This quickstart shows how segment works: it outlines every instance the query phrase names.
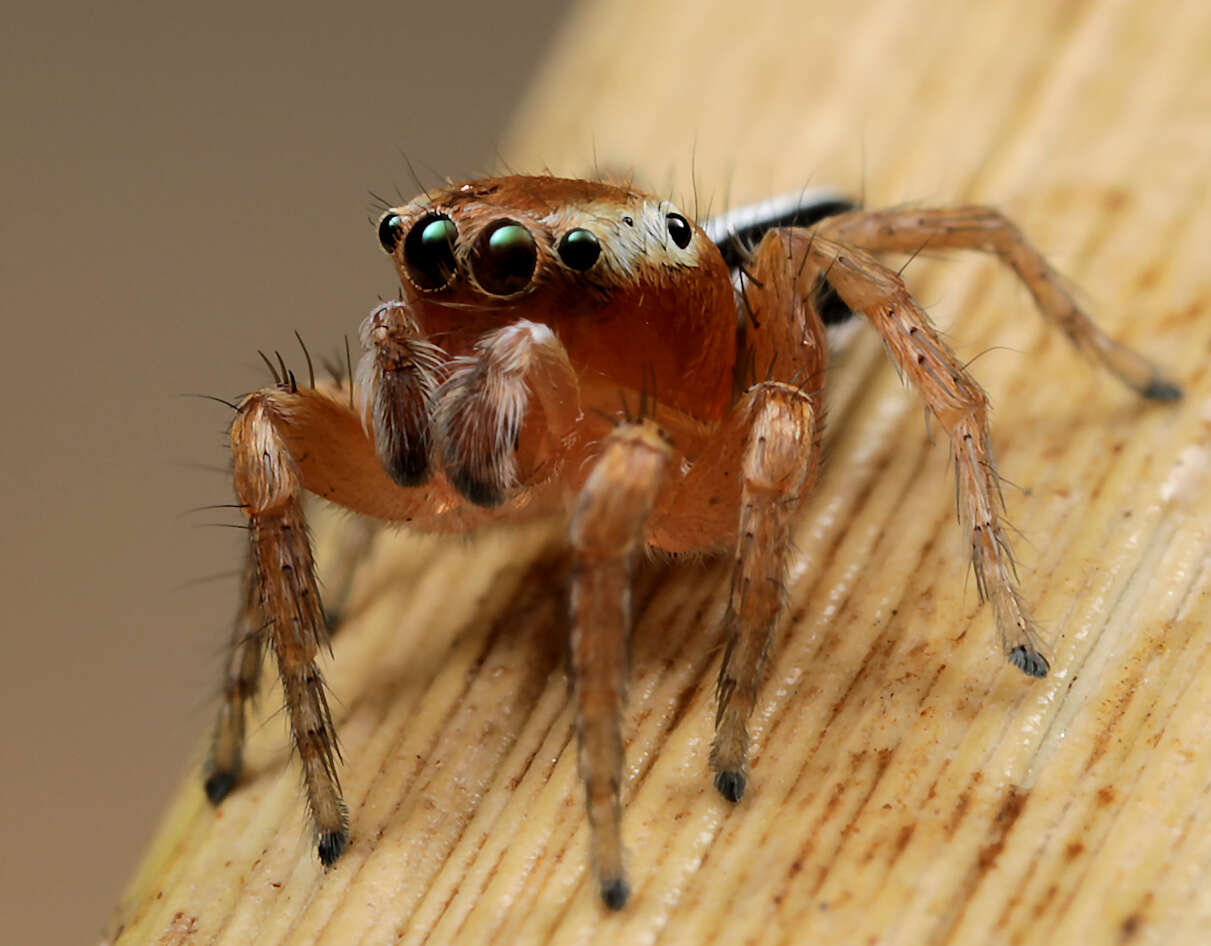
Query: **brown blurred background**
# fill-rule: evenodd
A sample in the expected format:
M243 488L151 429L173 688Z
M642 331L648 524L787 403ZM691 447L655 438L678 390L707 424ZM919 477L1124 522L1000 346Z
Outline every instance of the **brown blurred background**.
M238 561L241 533L207 524L235 521L226 511L187 513L191 507L231 501L222 467L226 408L180 395L196 392L229 397L266 382L255 350L279 348L300 363L292 332L298 330L317 356L336 353L378 296L393 293L393 277L374 240L370 190L393 199L417 192L404 153L425 183L500 166L494 149L533 70L555 38L567 5L556 0L512 0L508 3L468 2L253 5L219 2L177 8L141 3L44 5L6 14L0 37L0 194L0 261L5 343L0 601L4 610L0 814L0 906L6 943L93 942L207 727L236 587L229 573Z

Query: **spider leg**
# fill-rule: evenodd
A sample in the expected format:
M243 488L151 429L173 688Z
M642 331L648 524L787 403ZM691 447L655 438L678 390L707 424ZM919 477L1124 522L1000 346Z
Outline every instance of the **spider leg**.
M521 487L549 477L552 464L562 458L568 438L580 416L578 379L563 346L548 326L523 319L484 335L475 346L475 355L453 360L449 375L434 395L433 422L443 472L456 489L478 506L488 508L500 505Z
M272 548L276 526L278 556L299 574L306 595L315 595L314 580L310 578L310 552L300 502L299 479L307 489L370 515L401 519L421 514L435 500L430 492L400 489L384 473L356 415L339 390L269 388L243 399L232 426L236 490L249 525L250 538L242 580L240 608L234 626L222 697L206 773L205 788L209 800L216 805L233 789L241 773L247 703L256 695L265 640L282 634L282 615L266 612L265 577L258 562ZM290 493L288 504L268 504L255 490L266 488L269 475L281 477L284 470L287 476L277 487ZM305 602L294 610L312 623L306 633L321 638L324 624ZM262 469L258 471L255 455L258 439L263 442ZM281 604L280 593L272 600ZM293 626L288 614L285 625Z
M993 208L968 206L947 209L855 211L826 219L814 228L816 233L841 243L875 252L914 252L949 248L977 250L992 253L1013 270L1032 295L1041 313L1067 335L1074 345L1144 397L1157 400L1172 400L1181 397L1181 390L1144 357L1104 333L1082 310L1055 271L1009 219Z
M331 633L336 633L345 616L357 570L368 558L379 529L374 520L357 515L347 522L340 523L336 531L336 547L331 554L331 564L322 570L321 576L324 586L325 621Z
M437 532L466 531L495 519L500 511L471 506L442 476L433 476L423 485L404 489L387 473L357 409L350 405L347 389L281 387L266 388L242 399L231 428L235 492L248 523L250 542L241 606L205 783L207 795L216 805L232 789L240 774L246 703L256 690L261 654L267 641L275 653L313 820L319 837L319 856L327 866L339 856L347 841L347 819L336 774L338 753L334 729L316 659L327 638L327 624L319 595L303 505L306 491L372 519L407 523L418 529ZM550 503L535 501L506 511L521 519L550 512ZM351 541L364 550L373 534L373 526L358 524L352 528ZM348 581L339 576L335 582L338 604Z
M231 428L234 483L237 496L247 517L255 578L268 641L275 655L285 695L286 708L302 768L304 784L318 840L318 855L325 866L331 865L344 850L348 836L348 818L339 787L336 766L339 753L332 719L316 658L328 639L302 506L303 486L299 468L278 426L272 394L265 392L248 396L241 405Z
M717 789L730 801L738 801L745 790L749 745L748 725L765 667L769 642L783 606L791 518L815 476L818 460L818 415L811 398L797 387L768 381L754 388L739 407L745 418L741 474L740 514L731 587L724 623L726 646L718 679L716 729L710 757Z
M348 391L324 388L291 390L270 387L247 397L241 406L241 412L248 410L253 403L259 403L293 459L304 490L373 520L404 523L420 531L445 532L467 531L498 518L498 512L471 506L442 476L431 476L424 484L408 488L398 485L385 470L359 411L349 405ZM536 505L532 511L537 514L547 509ZM522 509L508 509L510 515L521 513Z
M612 909L622 909L629 895L622 859L620 789L623 763L621 724L628 666L628 641L631 624L631 577L635 560L644 543L645 525L657 495L666 480L673 450L649 421L620 426L605 439L600 454L575 502L570 531L574 566L571 590L571 676L577 716L580 770L585 787L593 863L603 901Z
M255 697L258 688L264 642L265 623L261 607L251 545L247 550L241 584L241 605L234 624L219 714L215 726L204 786L208 799L216 806L232 790L242 770L246 706Z
M1044 677L1049 669L1034 622L1019 589L1010 544L999 514L1000 492L990 444L987 396L942 338L897 274L861 249L832 242L817 233L792 231L794 240L816 259L826 278L850 309L864 314L882 338L888 352L905 378L910 380L950 438L957 479L956 498L960 520L968 534L974 571L981 598L991 600L1007 659L1028 676Z
M683 478L660 499L649 530L649 542L674 553L731 542L735 562L723 630L725 651L718 678L716 728L711 755L717 789L729 800L737 802L745 790L749 749L748 724L763 675L769 643L783 607L783 585L790 542L790 519L816 477L823 420L823 387L827 357L824 326L814 306L815 295L800 289L813 284L820 267L782 230L769 231L749 259L752 276L744 285L741 361L749 363L757 376Z

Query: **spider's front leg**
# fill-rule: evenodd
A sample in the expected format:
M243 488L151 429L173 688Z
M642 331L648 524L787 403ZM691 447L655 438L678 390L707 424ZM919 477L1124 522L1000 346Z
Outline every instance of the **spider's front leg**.
M783 608L785 576L790 539L790 521L816 473L818 416L810 397L794 386L769 382L758 385L742 403L747 428L740 467L741 487L740 512L731 585L724 621L725 650L717 684L716 730L710 757L717 789L729 801L738 802L746 788L749 745L748 721L754 708L766 663L769 642Z
M252 602L254 585L269 642L275 654L285 694L286 707L303 771L304 784L318 840L318 856L327 867L344 851L348 837L348 817L341 797L336 768L338 750L333 723L316 658L326 639L326 628L302 506L303 488L298 466L280 429L271 393L263 392L245 398L233 423L231 433L234 486L248 521L251 563L247 596ZM216 756L206 787L213 801L219 800L212 788L221 779L228 789L238 773L238 756L225 751L223 757ZM254 678L259 661L261 633L257 628L244 643L240 677Z
M631 625L631 578L635 559L644 543L645 527L657 496L666 480L673 450L650 421L621 426L609 435L576 501L571 524L573 573L570 602L572 624L570 665L577 716L580 770L585 787L591 838L591 857L604 903L612 909L622 909L629 895L622 860L620 789L623 763L621 724L628 669L628 641Z
M302 766L307 797L319 839L319 856L327 866L339 856L347 841L346 818L336 775L337 743L316 658L327 636L302 504L304 489L373 519L431 524L462 501L440 477L421 487L403 489L387 473L362 419L342 390L297 389L293 384L261 390L243 398L231 427L234 487L249 528L249 544L240 611L205 783L206 795L217 805L234 787L241 772L246 704L256 690L263 649L268 642L275 654L285 693L286 708ZM473 512L464 511L464 518L474 522Z
M718 679L716 729L710 758L718 791L730 801L737 802L745 792L749 751L748 721L754 709L767 658L768 645L783 608L791 519L817 473L822 422L822 394L826 360L824 329L808 295L799 291L800 272L784 239L776 233L764 239L750 261L751 278L743 301L749 317L745 356L758 371L767 370L792 383L768 381L755 384L737 404L711 453L701 459L686 481L720 482L740 466L739 510L732 579L724 625L725 649Z

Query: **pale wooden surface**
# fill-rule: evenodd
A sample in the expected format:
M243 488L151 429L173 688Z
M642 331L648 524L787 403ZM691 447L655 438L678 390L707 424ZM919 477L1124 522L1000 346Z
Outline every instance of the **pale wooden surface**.
M113 922L114 943L1087 943L1211 941L1211 680L1211 490L1210 268L1211 6L1191 2L789 3L599 1L576 18L503 153L515 167L569 173L634 165L641 183L720 206L817 183L864 191L868 202L983 200L1003 206L1083 289L1099 321L1167 366L1188 391L1177 408L1144 404L1080 362L1040 321L1008 275L981 261L913 262L907 277L966 356L993 398L995 439L1018 543L1024 589L1054 640L1052 677L1032 683L1003 663L964 566L944 448L929 445L919 408L868 335L857 338L833 375L827 465L797 531L789 610L758 709L752 789L736 809L715 795L706 768L726 564L649 565L639 582L624 821L635 897L622 915L606 915L586 877L586 835L564 679L559 530L539 527L465 543L383 536L356 586L354 612L330 663L354 841L337 868L325 876L313 855L281 718L253 726L247 779L216 814L191 772Z

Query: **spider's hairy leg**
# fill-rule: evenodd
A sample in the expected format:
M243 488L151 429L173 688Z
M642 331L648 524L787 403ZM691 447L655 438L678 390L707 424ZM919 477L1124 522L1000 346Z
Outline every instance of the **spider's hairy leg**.
M732 581L724 624L725 649L717 685L716 731L710 756L717 789L730 801L737 802L745 791L749 745L748 720L754 708L765 667L769 642L783 607L785 575L790 538L790 521L803 495L814 479L818 463L818 417L811 398L796 387L771 382L758 385L737 408L746 414L747 425L741 462L741 502Z
M363 322L360 333L365 352L358 367L357 389L363 398L362 408L365 427L373 433L377 453L383 467L395 482L403 486L417 486L428 478L431 440L429 406L445 356L439 347L424 339L405 305L399 302L386 302L376 307Z
M913 210L857 211L829 218L816 226L816 232L837 241L873 252L915 252L950 248L977 250L992 253L1011 268L1030 292L1042 314L1062 330L1081 352L1091 357L1142 396L1160 401L1180 398L1181 390L1144 357L1105 334L1082 310L1055 271L1009 219L991 207L967 206L954 208Z
M751 364L756 378L666 503L663 499L654 519L653 540L662 548L678 552L691 536L703 547L725 539L733 544L735 563L723 631L726 649L718 678L716 732L710 757L717 788L727 799L737 802L745 790L749 748L748 724L763 675L769 642L783 607L783 584L790 541L790 518L815 479L823 420L823 385L827 360L825 329L813 305L816 295L802 290L817 281L818 263L794 245L787 230L772 230L766 234L749 259L751 277L744 283L740 362Z
M359 411L350 406L348 390L333 386L321 386L315 389L266 388L245 399L244 406L259 400L293 459L303 488L321 498L366 517L387 522L407 523L422 531L442 532L468 530L493 520L494 512L470 506L443 477L433 477L424 484L406 489L394 481L384 469ZM535 507L536 514L547 507Z
M458 491L480 507L494 507L505 501L520 486L530 484L553 471L548 466L560 459L580 414L578 379L562 344L547 325L521 320L486 334L476 343L474 355L455 359L434 398L433 423L444 472Z
M851 310L863 313L878 332L903 376L910 380L950 438L956 473L958 513L969 538L973 566L981 598L991 599L1006 658L1028 676L1044 677L1049 669L1035 625L1019 589L1009 542L999 516L1000 490L992 456L988 422L989 406L985 393L940 336L919 304L912 298L898 275L861 249L832 242L816 234L798 232L794 238L819 258L828 280Z
M247 703L256 696L261 668L265 628L253 558L252 546L247 549L241 583L241 603L234 625L219 713L216 722L204 785L207 798L216 805L227 796L238 780L242 767Z
M331 563L320 572L324 588L325 621L330 632L336 632L344 619L354 583L354 576L369 556L374 541L379 531L377 524L369 518L358 516L347 522L340 523L336 530L335 548L331 553Z
M571 621L571 674L577 717L580 768L585 788L590 831L592 861L604 903L611 909L622 909L629 895L622 859L620 789L623 763L621 724L628 668L628 641L631 624L631 578L635 560L644 543L645 526L657 495L666 480L673 450L650 421L620 426L605 439L600 454L575 503L570 530L574 567L570 599Z
M348 818L339 790L336 768L338 751L332 719L316 658L327 637L307 527L302 508L302 483L299 468L278 425L282 424L272 391L249 395L241 404L231 428L234 487L248 521L255 577L268 640L275 654L285 696L286 708L302 768L305 788L318 841L318 855L325 866L331 865L344 850L348 837Z

